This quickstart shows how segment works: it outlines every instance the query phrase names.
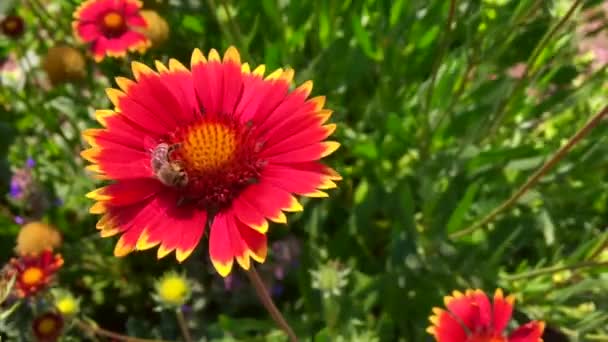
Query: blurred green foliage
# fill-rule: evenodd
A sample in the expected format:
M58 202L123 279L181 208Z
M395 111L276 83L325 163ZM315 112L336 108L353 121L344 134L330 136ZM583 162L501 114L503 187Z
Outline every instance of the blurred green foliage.
M602 25L591 34L580 33L589 20L585 13L602 1L489 0L456 1L451 25L447 25L452 2L439 0L286 1L282 0L238 1L146 1L144 7L155 9L170 23L171 37L162 47L124 59L108 59L97 65L89 58L86 81L50 87L38 61L57 41L75 44L69 20L77 2L31 0L2 5L4 13L17 13L26 20L26 33L21 39L0 39L2 53L17 58L17 68L24 69L22 85L10 86L3 70L0 113L0 191L9 192L9 168L21 168L30 156L37 162L33 172L53 202L43 217L61 229L65 241L61 251L66 261L58 284L82 298L82 313L103 327L140 337L176 339L180 334L173 315L153 312L152 285L164 270L177 267L170 258L157 262L153 252L141 252L119 260L112 256L114 240L98 238L85 194L96 187L78 154L84 147L79 131L95 126L91 113L110 104L103 93L116 76L130 76L129 60L140 60L149 65L173 57L187 64L193 48L222 50L234 44L251 65L266 63L269 70L287 65L295 68L297 83L314 79L313 95L326 95L342 148L328 160L345 178L329 199L306 201L305 212L290 217L289 229L271 227L270 242L293 234L303 243L297 269L280 282L284 290L275 300L303 341L423 341L432 339L425 331L432 306L442 306L442 297L454 289L481 288L491 293L498 286L517 296L516 320L541 319L572 341L608 341L608 233L605 226L608 215L608 128L603 121L514 205L481 229L455 240L450 235L471 225L505 200L606 102L605 64L597 66L597 57L579 48L588 36L605 34L605 15L598 15ZM194 334L214 341L255 340L280 341L284 340L247 285L228 291L208 263L205 240L196 254L180 267L202 288L194 294L188 318ZM313 285L310 271L336 259L351 269L345 291L327 300ZM28 216L21 205L3 198L0 225L2 260L9 260L18 225L12 222L15 216ZM71 326L65 341L77 340L81 333ZM518 63L528 63L528 70L516 73ZM574 4L575 12L560 23Z

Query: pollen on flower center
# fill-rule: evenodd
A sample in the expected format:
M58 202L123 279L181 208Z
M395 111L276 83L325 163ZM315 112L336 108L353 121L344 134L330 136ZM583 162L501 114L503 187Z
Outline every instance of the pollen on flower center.
M5 25L6 29L10 31L11 31L17 28L18 24L15 20L10 20L5 23Z
M105 27L110 30L116 30L122 28L124 23L124 20L122 15L116 12L110 12L106 14L105 14L103 18L103 22Z
M42 279L44 275L43 271L40 268L36 267L28 267L22 274L22 282L28 285L34 285L40 282Z
M55 320L51 318L43 318L38 324L38 330L41 334L45 334L44 335L53 333L56 329L57 328L57 324Z
M234 129L222 123L216 122L210 123L203 123L190 128L185 134L184 139L180 148L184 161L191 168L201 172L208 172L218 170L223 166L234 158L234 153L237 148L237 141Z
M258 158L258 150L259 142L255 140L254 127L239 122L229 115L213 115L206 114L205 118L188 126L179 128L170 136L168 144L174 147L174 151L170 154L170 159L179 163L186 175L188 180L187 185L180 189L183 198L189 202L213 211L227 207L237 195L249 185L258 181L264 162Z

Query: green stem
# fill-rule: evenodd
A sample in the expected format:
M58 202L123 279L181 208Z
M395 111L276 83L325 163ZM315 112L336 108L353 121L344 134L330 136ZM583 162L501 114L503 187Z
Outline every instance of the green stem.
M290 342L297 342L298 340L293 330L289 325L274 303L266 288L253 265L252 264L250 270L245 272L254 287L259 298L264 306L271 316L275 322L288 336Z
M244 40L242 35L240 29L234 20L228 3L227 0L220 0L222 6L224 11L226 14L229 25L238 43L241 50L246 50L247 48L244 44Z
M525 81L533 75L532 69L534 68L538 58L546 46L553 37L572 16L577 8L582 2L582 0L576 0L569 9L562 19L549 31L543 37L537 45L528 59L524 70L524 74L519 78L508 94L498 105L495 118L491 124L489 129L486 134L483 135L486 137L493 137L507 115L507 111L506 110L511 101L515 97L514 95L520 92L525 86Z
M580 269L593 267L600 266L608 266L608 262L587 261L583 261L578 263L570 265L551 266L517 274L503 277L505 280L512 281L530 278L541 276L546 274L550 274L568 270L572 271Z
M186 321L180 307L176 309L176 316L181 332L182 335L185 342L192 342L193 340L190 334L189 330L187 326Z
M599 112L590 118L585 125L581 128L560 148L554 153L552 157L548 160L533 174L526 181L513 195L480 220L474 223L470 226L449 235L449 239L456 239L468 235L481 228L493 220L502 212L508 209L512 206L530 189L554 166L567 155L570 150L589 133L592 129L598 125L601 120L608 112L608 105Z

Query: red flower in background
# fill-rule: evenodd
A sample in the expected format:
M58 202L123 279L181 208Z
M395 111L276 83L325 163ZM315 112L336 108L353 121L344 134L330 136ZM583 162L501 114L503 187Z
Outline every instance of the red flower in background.
M78 7L73 16L75 20L72 24L75 36L84 43L89 43L95 60L100 61L107 55L111 57L124 57L128 51L135 51L144 52L151 44L148 38L139 31L147 25L140 12L141 2L137 0L87 0Z
M58 254L54 255L49 249L36 256L30 255L22 256L18 258L13 258L10 263L11 270L9 272L16 275L16 282L15 289L19 297L29 297L34 295L46 288L56 272L63 264L63 258Z
M4 19L0 21L0 27L3 34L9 37L14 39L18 38L22 36L24 32L24 27L25 27L23 18L19 16L15 15L7 15Z
M432 324L427 330L439 342L542 342L542 336L544 328L544 321L532 321L519 327L509 335L505 336L504 331L511 318L515 298L511 295L504 297L501 289L497 289L494 295L493 303L491 304L486 294L480 290L467 290L464 294L458 291L454 291L452 296L446 296L444 300L447 311L440 308L434 308L430 320Z
M32 329L37 342L53 342L57 341L63 329L64 323L62 316L56 313L52 312L48 312L40 316L36 317L32 323Z
M217 51L212 49L207 58L197 49L192 53L191 71L174 59L169 60L169 68L157 61L157 72L140 63L133 63L134 81L119 77L117 82L121 90L110 88L107 92L116 109L97 111L97 119L106 128L86 130L83 134L92 147L81 154L93 164L87 168L97 173L98 178L114 180L113 184L92 192L88 196L98 201L91 209L92 213L104 214L97 225L103 236L122 234L115 248L115 256L123 256L135 249L143 250L157 246L159 259L175 250L179 262L191 255L209 224L209 254L216 269L223 277L230 273L234 260L245 269L250 268L250 258L262 263L266 258L268 220L286 224L285 211L301 211L302 207L293 194L311 197L327 197L322 190L337 187L333 181L342 179L336 172L317 161L338 149L339 143L323 141L336 129L334 124L325 124L332 113L324 107L325 97L308 98L313 82L305 82L294 90L290 89L294 73L291 69L279 69L265 77L263 64L251 72L248 64L241 64L239 53L231 46L221 60Z

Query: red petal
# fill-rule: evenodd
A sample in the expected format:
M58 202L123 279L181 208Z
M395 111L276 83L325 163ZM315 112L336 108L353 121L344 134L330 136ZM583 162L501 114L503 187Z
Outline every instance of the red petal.
M532 321L520 327L511 333L508 339L509 342L542 342L541 338L544 330L545 324L541 321Z
M180 102L181 108L182 109L173 114L175 114L177 120L184 125L187 125L201 118L200 110L195 93L192 74L190 72L182 71L170 71L162 74L163 77L168 89L172 92L174 97Z
M228 275L232 269L233 259L233 254L228 224L227 223L225 214L220 213L215 216L211 229L209 240L209 251L211 260L218 273L224 277Z
M326 183L327 177L321 174L312 172L298 170L287 166L269 164L263 169L262 176L272 184L288 192L300 194L307 194L315 192L318 187Z
M472 331L476 331L490 326L490 322L489 318L491 317L489 301L484 293L479 290L468 290L465 295L458 291L454 291L453 296L447 296L444 300L446 306L453 315L457 317Z
M332 133L335 128L335 125L321 126L316 125L314 126L305 128L285 139L279 142L272 144L269 140L265 145L261 155L265 156L270 156L288 152L302 148L319 142L327 138Z
M102 35L102 33L99 29L98 25L94 23L90 22L78 22L76 25L75 32L80 38L82 41L87 42L93 41Z
M135 16L137 16L140 8L141 7L140 2L133 0L125 0L122 4L121 1L116 2L116 9L118 10L122 10L124 15L128 17Z
M247 244L243 239L241 235L239 230L236 225L238 221L233 215L232 213L226 213L226 221L229 234L230 244L232 251L232 255L237 261L240 266L246 270L250 268L249 250Z
M191 219L188 220L188 225L182 230L181 234L181 238L179 243L176 249L176 256L177 260L181 262L191 254L198 244L201 238L207 223L207 216L206 212L202 211L196 211Z
M144 200L160 191L164 187L161 183L154 179L146 178L140 178L136 179L119 181L97 190L89 194L88 197L101 201L107 202L110 206L121 206L133 204Z
M487 295L483 291L479 290L474 290L471 294L475 301L479 309L479 316L478 320L477 325L481 326L488 327L492 326L492 311L491 304ZM501 331L495 331L495 333L501 333Z
M501 289L497 289L494 296L493 303L493 324L494 330L498 332L502 332L506 327L508 323L511 318L513 307L514 297L510 296L504 297Z
M104 36L100 36L100 37L92 42L91 46L91 50L93 54L96 59L100 59L104 57L107 49L108 44L108 40Z
M196 94L201 107L208 113L220 114L218 112L223 104L222 100L224 87L223 82L223 66L221 63L213 61L214 62L200 63L193 66L192 71L195 89Z
M248 226L243 224L237 220L236 225L240 234L241 238L249 252L251 257L258 262L262 262L265 260L267 253L267 236L255 230Z
M90 0L82 3L76 13L78 17L81 21L96 22L101 15L101 14L113 8L111 7L113 0Z
M242 223L249 226L258 231L263 233L267 231L268 227L268 223L265 218L263 214L241 196L238 196L234 201L232 205L234 214Z
M435 325L427 330L435 336L436 341L441 342L467 342L467 336L465 331L459 322L448 312L444 310L436 309L433 311L436 315L431 317L431 321Z
M235 111L235 116L240 118L241 123L246 123L252 120L258 107L263 100L270 89L266 84L261 77L250 74L251 75L243 75L243 90L241 96L241 98Z
M144 74L139 77L139 81L133 86L129 88L127 94L119 102L119 106L122 112L131 120L140 124L146 124L146 128L152 131L160 134L167 133L173 130L181 124L176 119L175 113L182 110L181 105L158 75L154 74Z
M268 90L267 89L266 95L255 110L255 114L253 115L252 119L256 124L260 124L264 122L267 118L284 100L288 93L289 89L289 84L283 80L278 79L271 81L266 81L265 84Z
M297 203L293 197L287 192L271 184L262 177L259 183L251 185L244 190L241 195L244 199L253 206L266 217L274 221L284 221L280 218L283 218L282 210L292 210Z
M240 66L232 62L223 63L223 77L222 102L220 106L220 113L226 114L230 113L230 114L234 113L243 93L243 77L240 68Z
M319 142L321 143L316 143L290 151L266 157L263 150L261 154L269 162L285 164L286 163L297 163L318 160L334 151L340 145L334 142Z
M264 122L260 124L259 131L264 132L277 126L282 125L283 122L302 113L309 112L314 109L314 104L305 104L306 96L307 94L301 91L295 91L290 93L285 97L280 105L268 116Z

